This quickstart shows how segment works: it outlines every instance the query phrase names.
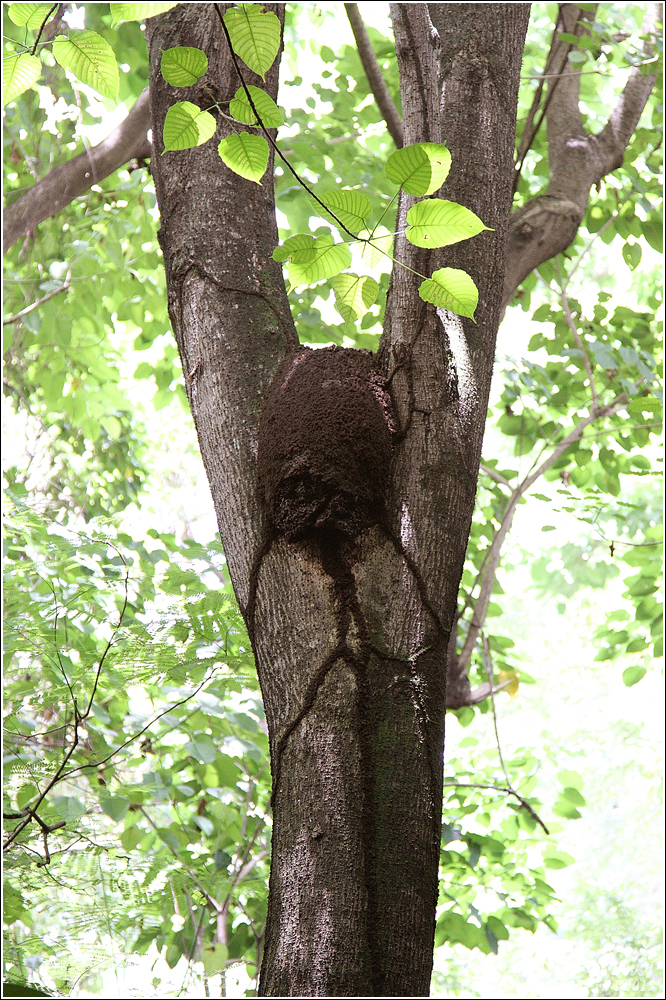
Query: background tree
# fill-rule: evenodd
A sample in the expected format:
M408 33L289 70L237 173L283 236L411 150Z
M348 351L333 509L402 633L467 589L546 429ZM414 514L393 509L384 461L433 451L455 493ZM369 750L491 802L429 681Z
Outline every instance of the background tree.
M652 55L636 56L639 65L632 71L603 141L582 140L577 95L582 78L572 58L563 66L562 44L578 57L598 42L597 59L603 59L607 26L602 22L578 25L582 12L566 4L549 58L558 69L548 92L549 146L568 149L567 155L551 156L551 186L546 194L524 203L512 225L507 266L503 265L512 179L513 114L505 96L517 87L521 44L527 8L514 10L494 4L482 26L476 24L474 6L461 4L447 24L436 24L441 40L441 57L423 5L396 5L394 16L397 63L410 98L402 101L403 135L407 142L445 139L452 151L454 167L443 193L473 209L494 231L447 252L445 260L469 270L482 290L476 324L464 323L471 365L471 380L466 369L460 322L427 306L417 295L414 279L399 269L394 275L379 356L386 370L402 432L389 503L389 532L375 526L347 555L347 581L355 595L346 602L332 588L315 541L296 548L278 539L265 555L258 578L254 642L263 687L272 744L274 773L279 758L281 779L275 801L273 900L307 900L303 910L306 926L317 927L326 916L332 933L324 944L316 939L319 967L303 942L313 944L311 935L301 927L294 938L276 933L281 911L277 901L269 912L262 992L372 990L376 996L428 991L437 872L443 692L441 662L445 655L450 624L456 615L459 642L449 644L449 706L471 713L470 705L488 696L492 682L492 658L500 669L507 642L484 631L501 548L518 502L537 477L553 472L564 476L574 454L580 457L590 450L586 433L624 431L627 407L639 416L639 433L648 434L653 404L651 347L653 332L642 318L637 321L616 310L608 325L602 312L595 311L593 324L582 322L582 309L567 293L568 276L561 277L559 295L541 316L555 323L556 347L567 353L570 387L562 387L562 359L531 367L518 383L507 380L501 429L517 440L516 453L536 452L535 470L522 478L510 470L498 470L496 461L488 464L497 529L482 525L492 544L485 550L473 533L470 560L478 578L463 579L463 602L456 612L456 597L472 509L494 350L494 337L502 306L503 275L518 274L534 256L534 245L550 246L557 253L571 227L575 205L581 219L591 185L612 168L633 131L652 84L652 75L640 72ZM263 540L255 491L254 457L260 402L284 349L297 343L280 277L269 255L276 241L270 184L266 178L261 189L239 180L221 167L214 143L185 152L152 158L162 218L162 236L172 322L181 352L186 385L217 510L228 569L243 611L247 614L252 565ZM130 599L126 606L121 585L119 631L112 633L109 653L100 648L89 702L76 701L63 747L53 749L55 770L45 784L48 791L69 776L70 759L84 751L79 731L94 723L99 683L110 674L113 657L120 663L129 655L120 640L133 614L144 610L141 601L151 594L152 567L162 559L168 559L167 587L178 591L192 583L167 553L177 546L165 537L158 548L135 547L131 584L125 537L119 537L110 551L106 539L96 540L90 553L83 545L69 570L67 601L37 575L20 590L20 596L41 591L54 595L45 615L49 627L26 639L23 628L24 654L48 636L54 648L54 690L72 708L76 694L76 660L63 660L63 640L52 626L66 616L59 609L83 598L82 584L77 583L76 566L92 559L96 572L108 580L115 560ZM211 971L217 971L229 958L245 952L239 928L250 927L260 951L262 946L261 907L235 926L233 946L229 934L230 908L248 906L239 885L265 859L265 853L247 869L254 843L266 835L263 820L253 821L261 768L249 765L242 780L248 798L236 807L242 816L239 851L230 861L220 860L218 881L192 874L191 865L171 889L180 898L171 937L144 930L143 942L169 943L172 956L203 954ZM113 399L108 383L99 394L90 391L95 379L103 383L112 367L95 371L91 348L66 351L69 331L56 322L62 344L49 339L28 379L37 389L37 400L64 398L66 405L53 424L66 427L68 417L82 439L100 443L87 458L100 464L105 493L97 503L108 508L108 500L125 503L135 476L125 463L115 488L106 473L105 435L118 442L124 457L128 443L121 437L128 410L119 392ZM102 305L107 324L133 319L142 329L137 345L147 344L164 329L159 317L158 293L151 285L160 263L144 257L138 272L121 257L104 262L118 269L118 281L86 272L96 255L77 245L77 277L88 278L88 308L94 316ZM177 94L159 75L160 50L183 44L207 48L202 39L220 31L214 10L197 5L176 10L151 23L153 134L156 147L160 149L162 120ZM173 625L167 660L170 680L177 660L184 677L207 681L206 675L191 670L186 644L177 657L173 642L196 644L211 638L211 620L217 644L224 635L225 659L247 655L241 640L228 642L240 626L218 598L207 597ZM457 940L492 951L510 923L524 919L508 905L480 919L455 903L444 908L438 919L438 940ZM186 94L203 106L228 100L238 85L224 45L209 54L209 74ZM9 329L29 329L29 317L41 310L43 337L52 338L47 314L58 294L73 291L71 270L51 268L57 286L43 288L35 309L16 309ZM12 808L29 812L15 818L11 844L23 837L24 820L41 820L45 848L55 832L41 805L49 799L30 782L21 789ZM224 766L210 732L202 742L194 737L197 722L193 717L190 757L200 762L196 780L208 787L224 786ZM646 647L645 628L657 627L656 610L643 606L654 576L650 565L647 573L638 572L636 628L625 632L627 647L637 642ZM620 471L628 470L640 455L621 462L615 449L601 449L579 464L581 469L598 460L605 488L612 494ZM142 816L144 788L119 796L99 797L111 819ZM398 236L396 252L400 259L428 275L439 263L439 254L412 247ZM483 854L491 871L495 859L506 871L507 861L488 838L468 835L470 860ZM172 379L174 354L167 348L157 365L146 364L140 374L155 375L163 393ZM295 314L303 339L319 319L307 292L295 302ZM548 897L548 887L537 870L531 876L533 914L524 916L527 921L546 916L542 906ZM330 773L331 747L341 760L330 780L341 782L332 803L318 787L318 773ZM299 170L313 170L306 148L313 128L303 121L301 146L294 140L292 156ZM85 365L86 377L75 384L58 364L64 350ZM40 184L18 201L10 219L35 219L30 210L40 195ZM394 844L393 829L379 813L378 803L386 804L386 814L403 815L401 826L412 841ZM24 532L39 530L34 521L17 525L16 550L24 561L34 548ZM79 650L81 680L94 660L97 638L88 627L88 646ZM336 964L336 933L347 935L355 920L359 925L351 940L358 953L342 952ZM238 235L239 185L244 185L242 211L251 214L254 230ZM114 760L120 746L90 743L95 761ZM184 843L158 826L156 832L176 859ZM285 190L283 203L297 221L305 213L302 200L292 204L293 191ZM345 907L331 910L324 893L313 891L314 885L328 885ZM489 70L499 37L507 54L506 65ZM108 619L108 603L88 607L89 622ZM349 868L341 878L336 840L346 842ZM118 29L128 52L132 52L135 25L127 24ZM348 322L336 332L325 328L315 335L328 341L350 333ZM355 619L358 637L340 633L345 614ZM68 448L62 463L72 482L77 480L75 464ZM446 79L441 121L439 117L438 63ZM404 216L411 201L403 196L398 211L397 233L404 231ZM480 107L495 131L490 142L481 115L469 111ZM378 208L385 208L389 196L381 181L377 193ZM468 670L473 658L472 677L482 668L478 689L472 693ZM67 821L76 819L77 806L59 803ZM205 798L202 809L193 825L206 833ZM107 245L109 224L100 205L100 227ZM189 912L189 937L174 939L186 922L183 912ZM307 853L313 867L303 866L303 831L307 832ZM70 486L62 481L49 488L60 498ZM620 214L602 221L607 231L621 223ZM519 819L533 829L535 816L522 810ZM574 171L568 171L572 148L581 159ZM233 790L239 784L235 769L225 775ZM275 65L266 80L275 93L277 78ZM22 356L18 339L9 344L17 361ZM76 336L86 331L86 323L77 315ZM189 555L210 561L210 555L194 548ZM457 811L468 793L456 788ZM576 804L576 789L567 786L570 807ZM11 384L19 399L22 391L20 377ZM641 233L651 233L649 217L639 226ZM125 847L148 846L130 836ZM626 640L611 629L614 647ZM325 151L332 136L324 134L319 140ZM137 297L131 284L141 279L141 295ZM643 324L647 327L639 351L636 346ZM422 887L416 905L411 896L416 885ZM304 883L293 886L294 872L302 875ZM520 150L523 162L528 159L529 144ZM114 711L124 715L122 695ZM14 370L25 378L24 360ZM202 895L192 902L192 883ZM136 819L126 830L142 831ZM223 118L218 125L221 136L228 127ZM444 5L432 5L435 20ZM112 398L117 413L111 417L108 406ZM210 729L210 719L201 718L202 729ZM65 570L60 563L58 581L65 580ZM392 760L395 770L387 774L386 761ZM431 79L431 91L417 84ZM399 968L390 960L394 951L399 957ZM632 243L625 255L636 260ZM94 294L106 284L109 294ZM363 636L361 622L368 626L369 635ZM325 157L314 142L315 156ZM371 916L366 925L366 898ZM154 647L159 635L148 635ZM27 739L17 728L16 740ZM284 173L277 187L287 184ZM210 938L212 912L215 931ZM274 641L279 622L279 645ZM138 667L136 651L130 659ZM207 776L203 764L214 769Z

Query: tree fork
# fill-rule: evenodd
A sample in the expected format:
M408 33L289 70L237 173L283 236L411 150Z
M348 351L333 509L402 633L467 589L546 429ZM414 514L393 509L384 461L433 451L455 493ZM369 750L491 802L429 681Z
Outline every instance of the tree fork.
M255 571L264 536L256 489L256 454L260 406L281 359L298 345L279 267L270 257L277 240L270 166L261 187L233 176L217 157L216 144L229 128L221 119L216 140L198 149L162 155L161 132L167 107L182 95L163 82L159 69L161 50L219 36L213 5L182 5L148 22L155 177L171 317L185 372L198 372L186 384L232 580L241 608L248 608L252 575L254 652L263 693L274 768L279 747L280 780L274 800L273 853L260 994L267 996L427 996L431 974L438 882L447 647L471 519L500 304L510 195L517 86L527 12L515 5L488 5L481 25L467 3L451 40L462 57L441 62L445 72L462 70L445 87L444 126L440 124L440 49L426 4L393 6L407 142L448 140L461 194L446 192L478 213L495 231L476 241L465 266L481 287L478 327L424 304L406 270L394 273L380 355L405 434L395 451L387 501L388 534L379 525L367 527L346 551L342 584L332 585L331 568L315 543L275 538ZM225 44L206 46L217 101L228 101L238 86ZM420 270L442 258L401 241L400 256ZM451 104L484 109L485 132L473 113L451 118ZM463 354L472 358L473 387L463 384ZM254 229L234 224L239 198ZM269 72L265 87L276 96L277 64ZM411 199L401 199L399 229ZM347 637L341 646L340 615L345 616ZM399 539L407 559L389 536Z

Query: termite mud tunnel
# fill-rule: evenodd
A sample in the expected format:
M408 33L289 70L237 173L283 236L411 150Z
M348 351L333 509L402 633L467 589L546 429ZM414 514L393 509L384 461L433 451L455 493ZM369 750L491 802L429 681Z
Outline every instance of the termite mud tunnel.
M282 535L291 542L308 539L355 539L365 528L384 521L394 425L391 401L384 378L377 372L374 355L367 351L334 347L314 350L305 347L287 356L280 364L265 397L260 420L258 451L258 497L270 536Z

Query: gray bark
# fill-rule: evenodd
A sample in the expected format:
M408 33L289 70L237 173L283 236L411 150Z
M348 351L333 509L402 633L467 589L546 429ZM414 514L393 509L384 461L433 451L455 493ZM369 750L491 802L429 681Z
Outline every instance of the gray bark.
M419 299L413 279L400 268L394 275L380 359L389 378L399 422L386 524L375 524L345 546L345 565L335 568L316 541L267 540L255 483L257 429L262 397L281 357L297 345L281 276L269 253L277 240L269 174L260 188L231 175L216 157L216 143L183 153L160 154L161 127L168 105L181 96L159 78L159 50L175 44L205 44L218 100L228 99L237 87L211 7L187 4L149 22L154 166L171 315L232 581L250 628L268 721L274 782L273 853L261 991L262 996L410 996L428 995L437 895L447 648L473 506L502 286L519 66L527 18L525 5L487 5L482 23L467 4L447 49L446 85L442 94L439 40L425 5L405 4L393 10L401 77L405 133L408 141L441 140L443 121L459 177L449 194L475 210L496 230L460 259L482 288L478 326L438 312ZM409 265L433 269L439 258L399 241L399 250ZM266 83L275 93L275 68ZM402 199L401 220L412 199ZM504 59L494 65L499 45Z
M503 305L507 305L521 283L534 268L563 251L572 243L586 211L591 190L605 176L622 165L625 150L635 130L655 81L655 76L642 74L636 66L632 69L622 94L603 129L597 134L586 134L579 107L580 72L566 58L567 46L555 37L546 66L562 67L561 74L550 81L546 116L550 170L549 185L544 194L530 200L512 215L504 288ZM579 22L594 18L594 12L581 10L576 4L566 3L561 5L557 31L580 33ZM643 27L644 34L654 32L661 16L659 3L650 3Z

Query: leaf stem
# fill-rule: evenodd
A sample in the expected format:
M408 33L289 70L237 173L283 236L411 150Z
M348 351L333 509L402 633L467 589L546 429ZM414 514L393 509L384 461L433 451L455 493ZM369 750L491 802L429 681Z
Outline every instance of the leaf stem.
M40 27L35 41L30 54L32 56L34 55L41 36L47 22L53 13L58 7L58 3L54 3L51 7L47 13Z
M340 228L355 240L359 239L357 235L350 231L344 224L325 204L301 178L280 150L277 144L266 127L256 107L251 94L243 76L233 47L229 33L217 3L214 6L226 38L233 63L249 104L267 140L275 152L281 159L298 182L308 193L335 221Z

